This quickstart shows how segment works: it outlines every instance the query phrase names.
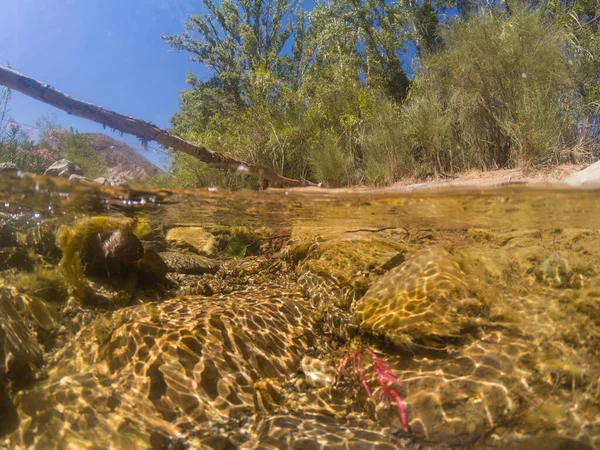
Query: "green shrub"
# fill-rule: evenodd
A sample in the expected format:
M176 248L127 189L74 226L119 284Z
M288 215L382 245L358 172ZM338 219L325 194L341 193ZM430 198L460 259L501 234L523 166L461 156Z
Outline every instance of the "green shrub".
M65 133L60 142L60 151L61 157L68 159L80 167L84 176L91 178L95 178L104 175L107 169L102 159L92 147L87 137L75 131L71 130ZM50 134L55 133L51 129Z
M402 123L408 151L412 153L421 172L433 171L450 172L474 168L489 169L531 165L564 160L569 148L577 143L577 125L581 103L574 88L573 75L564 51L565 41L562 32L546 24L540 12L523 10L514 12L510 18L488 13L478 16L467 22L455 22L444 35L445 49L435 54L424 57L421 71L416 78L410 98L403 110Z

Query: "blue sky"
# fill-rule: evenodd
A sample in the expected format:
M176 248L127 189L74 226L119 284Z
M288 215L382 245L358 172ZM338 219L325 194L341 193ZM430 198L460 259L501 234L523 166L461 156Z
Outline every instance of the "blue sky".
M13 69L73 96L121 113L152 122L162 128L168 128L171 115L177 110L179 92L187 87L185 80L186 73L190 71L205 79L209 74L200 64L189 62L189 54L173 52L161 38L161 34L175 34L183 32L186 15L200 13L200 0L2 0L0 11L0 65L10 64ZM134 136L114 134L92 122L77 118L14 91L10 107L14 121L32 126L40 116L54 116L64 128L73 127L82 132L104 132L131 145L156 164L164 166L167 161L158 151L144 151Z

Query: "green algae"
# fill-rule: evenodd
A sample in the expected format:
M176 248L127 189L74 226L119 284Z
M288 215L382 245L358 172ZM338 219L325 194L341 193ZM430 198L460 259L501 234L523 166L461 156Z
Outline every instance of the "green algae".
M236 257L243 257L247 255L254 255L262 253L266 251L270 243L270 239L277 234L274 230L266 227L252 228L241 226L227 226L215 225L202 227L207 231L215 236L219 243L219 248L224 251L226 255L228 251ZM243 253L242 248L245 247L245 252L243 256L238 256Z
M134 222L131 228L132 233L141 240L147 239L153 236L155 231L150 223L147 218L137 218Z
M0 248L0 270L16 269L26 271L31 271L34 266L34 256L31 250L20 247L7 247L3 248Z
M131 233L135 225L135 221L131 219L103 216L96 216L94 217L88 217L77 220L72 227L68 226L64 226L60 228L57 234L57 244L62 252L62 256L59 265L69 283L74 289L76 293L82 294L83 282L83 269L80 255L84 251L89 239L94 236L117 231L129 232Z
M68 284L62 272L56 269L51 269L37 266L32 273L20 273L15 276L14 280L14 284L18 292L34 295L46 301L59 302L66 300L68 293Z
M320 242L313 246L304 263L303 268L313 273L330 277L345 285L352 285L352 281L363 271L368 271L385 264L400 253L405 253L409 251L408 246L404 243L369 237L360 236L356 237L341 238Z
M27 247L34 250L38 254L54 259L59 259L61 253L56 242L56 233L60 226L56 220L41 222L40 224L27 230L22 239Z
M241 241L236 238L231 238L227 244L224 252L228 257L235 258L244 258L246 255L248 246Z

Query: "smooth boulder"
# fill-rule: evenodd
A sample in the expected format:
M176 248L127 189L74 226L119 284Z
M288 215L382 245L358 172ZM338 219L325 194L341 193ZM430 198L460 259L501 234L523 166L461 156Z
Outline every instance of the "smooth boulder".
M600 161L597 162L589 166L582 170L573 173L566 178L563 182L572 186L577 187L585 186L594 185L600 184Z

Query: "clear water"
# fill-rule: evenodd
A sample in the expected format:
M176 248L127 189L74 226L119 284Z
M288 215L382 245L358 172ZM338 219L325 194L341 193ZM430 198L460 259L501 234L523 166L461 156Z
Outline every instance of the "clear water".
M547 185L411 191L375 190L269 190L262 192L165 191L152 188L117 188L71 183L61 179L0 177L0 222L17 240L2 234L2 302L12 304L44 355L18 354L19 344L8 345L2 357L11 359L2 372L4 421L3 442L7 448L598 448L600 444L600 249L598 192ZM166 282L145 282L142 266L83 273L81 286L65 275L65 296L47 294L21 276L64 268L64 254L48 255L26 234L46 223L73 229L88 216L130 217L147 227L141 241L146 250L195 257L203 250L164 240L173 228L203 228L217 238L209 259L220 267L216 273L168 273ZM366 347L389 365L388 375L402 382L401 388L387 378L380 389L376 368L365 352L358 366L339 364ZM2 340L20 332L5 329L18 320L4 311ZM406 409L407 427L393 397L378 394L395 389ZM25 245L30 265L16 263L15 251ZM90 251L78 250L84 269L90 266ZM361 373L373 397L362 386Z

